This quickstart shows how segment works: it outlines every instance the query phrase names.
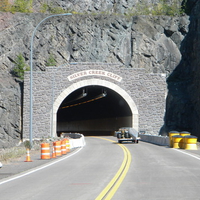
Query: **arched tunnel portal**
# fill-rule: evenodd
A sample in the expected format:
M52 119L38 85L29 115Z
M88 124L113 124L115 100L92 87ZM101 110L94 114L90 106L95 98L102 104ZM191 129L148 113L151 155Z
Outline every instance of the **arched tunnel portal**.
M33 99L32 116L30 106L30 72L25 73L24 80L23 120L23 138L27 138L54 137L58 136L62 132L78 132L87 135L111 135L119 128L125 126L130 126L137 130L143 130L152 134L159 133L160 129L163 125L163 118L165 110L166 78L161 74L152 74L146 73L144 69L138 69L128 68L116 65L109 64L87 63L78 63L78 64L60 68L54 67L48 67L44 72L34 71L33 76L33 86L32 95Z
M124 90L112 83L106 84L107 83L102 84L101 81L94 81L98 83L87 84L83 84L84 80L81 84L77 84L76 87L72 86L70 90L70 88L66 89L68 94L66 95L66 91L63 92L63 99L58 106L55 118L56 118L56 132L58 137L62 133L71 133L76 132L86 135L113 135L115 130L119 129L118 128L126 126L133 127L137 130L138 113L137 108L135 104L131 98Z

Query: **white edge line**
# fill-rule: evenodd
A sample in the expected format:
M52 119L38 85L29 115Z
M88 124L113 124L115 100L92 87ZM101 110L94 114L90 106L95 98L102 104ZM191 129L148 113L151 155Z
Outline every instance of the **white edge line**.
M189 153L182 151L174 148L172 149L182 153L197 159L200 160L200 157L198 157Z
M74 155L79 152L79 151L83 149L83 147L81 147L81 148L69 155L60 159L55 161L48 164L46 164L42 166L35 169L29 171L25 173L9 179L4 181L0 182L0 185L4 184L11 181L18 179L33 173L48 167L64 160Z

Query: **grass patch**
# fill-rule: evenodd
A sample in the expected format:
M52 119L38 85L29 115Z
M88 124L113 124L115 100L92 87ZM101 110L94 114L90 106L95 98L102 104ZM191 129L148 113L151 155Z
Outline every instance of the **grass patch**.
M41 13L45 13L58 14L66 13L66 12L63 8L55 6L51 3L50 4L44 3L41 5L40 11Z
M45 141L41 140L35 140L34 139L32 148L30 147L30 143L29 140L27 140L25 141L18 146L13 147L9 148L4 148L0 149L0 162L5 163L7 163L19 158L23 156L26 156L27 152L26 149L29 148L29 149L33 149L33 153L35 150L35 152L40 150L40 145Z
M145 0L143 0L135 5L134 7L129 9L129 11L125 14L128 16L147 15L152 15L157 16L161 15L170 16L180 16L186 13L186 8L187 10L186 3L187 2L186 0L182 6L181 1L182 0L174 0L170 3L166 0L161 0L157 3L147 4Z
M4 163L8 162L12 160L20 157L26 154L26 149L23 147L12 147L14 148L2 149L0 151L0 161Z

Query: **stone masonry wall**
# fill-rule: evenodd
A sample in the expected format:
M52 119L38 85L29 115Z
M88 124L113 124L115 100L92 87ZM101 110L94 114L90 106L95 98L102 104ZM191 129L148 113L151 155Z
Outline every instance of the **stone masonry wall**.
M50 136L51 128L52 105L60 94L71 85L79 82L83 80L88 80L89 85L91 79L101 79L113 83L117 85L128 93L136 104L138 110L139 130L145 130L150 133L158 135L159 131L163 124L163 120L165 105L166 87L165 76L162 74L147 74L144 69L140 69L126 68L122 66L109 64L88 63L86 64L81 63L79 64L73 64L62 67L52 67L46 68L46 71L33 73L33 138L38 137L45 137ZM28 71L25 75L24 84L24 111L23 118L24 122L23 131L23 137L29 137L29 114L30 108L29 104L30 92L29 90L30 86L30 75ZM91 76L81 77L71 81L68 80L68 76L76 72L87 70L102 70L111 72L122 77L122 81L119 82L108 77L100 76Z

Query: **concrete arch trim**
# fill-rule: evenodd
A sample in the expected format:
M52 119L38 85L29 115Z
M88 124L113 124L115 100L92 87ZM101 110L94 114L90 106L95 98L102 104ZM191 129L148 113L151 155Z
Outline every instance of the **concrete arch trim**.
M56 136L57 115L57 112L59 107L64 99L70 94L76 90L83 87L88 86L94 85L107 87L107 88L111 89L116 92L123 98L124 98L127 103L129 106L132 113L132 127L136 129L138 132L139 127L138 118L138 111L137 107L135 103L129 94L123 89L117 85L111 82L105 80L97 79L86 79L88 80L84 80L74 83L68 87L58 96L53 105L53 136Z

